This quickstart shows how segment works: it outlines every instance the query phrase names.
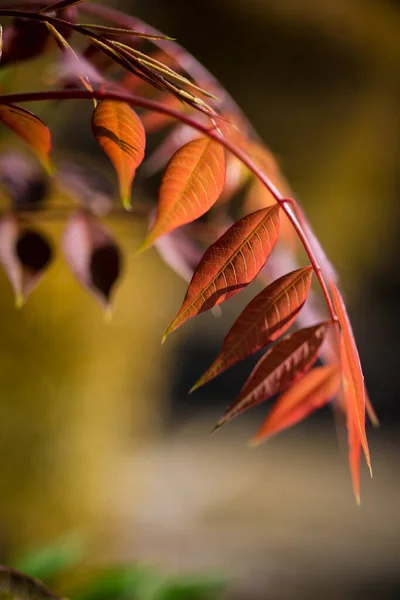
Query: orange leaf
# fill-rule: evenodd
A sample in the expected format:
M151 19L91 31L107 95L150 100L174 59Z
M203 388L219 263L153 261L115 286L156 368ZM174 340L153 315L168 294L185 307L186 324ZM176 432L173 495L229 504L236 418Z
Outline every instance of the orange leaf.
M141 163L144 157L145 145L145 131L139 118L127 103L106 100L99 103L93 112L92 123L92 130L98 143L110 159L117 173L119 180L121 198L126 209L130 209L130 198L132 182L137 168Z
M243 217L233 225L213 244L208 248L196 269L189 286L183 304L168 328L163 338L183 324L186 320L221 303L239 292L255 278L265 263L277 240L279 232L279 206L275 205Z
M331 321L318 324L311 327L299 330L285 337L268 350L256 365L244 385L239 395L232 405L228 408L216 426L215 430L251 407L255 406L287 388L309 370L317 358L320 348Z
M225 160L224 149L218 142L202 137L186 144L175 153L168 164L160 188L158 209L155 222L150 232L140 248L141 251L148 247L159 237L175 229L196 219L208 211L218 198L223 189L225 181Z
M193 387L191 391L199 387L218 375L223 371L249 356L276 339L287 330L296 318L306 299L310 287L313 270L311 266L292 272L278 279L258 294L243 311L230 330L224 340L220 353L209 368Z
M50 132L46 125L34 114L26 109L13 104L8 105L4 104L0 106L0 120L27 143L35 151L46 170L51 171L51 164L49 158L49 154L51 147L51 139Z
M266 440L284 429L292 426L305 418L310 414L327 403L336 393L340 385L340 369L338 365L330 365L315 368L309 372L285 392L277 401L267 418L254 437L252 441L254 445Z
M368 445L365 428L365 394L364 379L356 344L351 326L341 294L335 284L331 283L331 290L333 303L338 317L342 332L341 339L341 356L343 376L343 383L344 393L347 409L347 414L354 418L357 425L361 443L367 463L371 472L371 465Z

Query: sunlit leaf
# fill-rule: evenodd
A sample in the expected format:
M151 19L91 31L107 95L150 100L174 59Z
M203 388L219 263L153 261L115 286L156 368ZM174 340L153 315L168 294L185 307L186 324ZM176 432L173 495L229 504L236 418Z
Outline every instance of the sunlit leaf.
M5 599L34 600L60 600L59 597L50 592L40 581L11 568L3 566L0 566L0 596Z
M2 122L26 142L36 153L44 166L47 170L51 170L51 164L49 158L49 153L51 149L51 140L50 131L38 117L26 109L14 104L0 104L0 122Z
M257 444L267 439L285 429L290 427L304 419L313 412L328 403L337 392L339 388L341 379L340 368L338 365L327 365L329 366L316 367L307 373L284 393L279 398L271 410L267 418L261 426L252 440L252 445Z
M193 387L191 392L238 362L251 355L276 339L287 330L296 318L306 299L310 287L313 270L310 266L288 274L278 279L263 290L251 301L238 318L225 338L220 353L209 368Z
M21 226L14 214L7 214L0 219L0 262L7 274L15 293L17 306L21 306L29 295L39 282L52 259L53 252L49 243L43 235L30 227Z
M367 463L371 472L371 464L369 451L365 428L365 391L363 374L357 348L352 329L341 294L335 284L331 282L331 287L332 298L342 331L341 336L341 346L340 350L342 366L343 384L344 395L347 407L347 411L348 417L354 418L357 425L358 433ZM350 427L348 432L352 431L352 427Z
M266 261L276 242L279 234L279 206L275 205L243 217L231 227L213 244L206 251L195 272L189 286L183 304L165 333L164 338L188 319L221 303L239 292L255 278Z
M69 218L64 232L62 245L65 257L72 271L80 283L87 289L91 291L104 307L109 308L111 296L116 282L120 274L121 266L121 254L119 249L108 230L87 213L79 211Z
M110 159L118 175L119 180L121 197L125 207L130 208L131 185L137 168L141 163L144 157L145 145L145 131L139 118L129 105L125 103L105 100L99 103L93 113L92 122L92 129L98 143Z
M232 405L228 408L216 426L215 429L252 407L270 398L276 394L286 389L309 370L318 357L321 346L331 322L324 322L305 329L301 329L277 342L273 347L268 350L256 365L244 385L239 395Z
M355 407L347 401L347 427L348 433L349 455L349 461L353 487L354 494L358 505L360 504L360 466L361 450L362 446L360 434L357 422L357 416L355 413ZM344 386L343 387L343 393L345 393Z
M160 187L158 208L156 220L141 249L147 248L159 237L186 223L193 221L208 211L218 198L222 191L225 180L225 159L224 150L221 144L207 138L201 138L188 143L177 151L168 164Z

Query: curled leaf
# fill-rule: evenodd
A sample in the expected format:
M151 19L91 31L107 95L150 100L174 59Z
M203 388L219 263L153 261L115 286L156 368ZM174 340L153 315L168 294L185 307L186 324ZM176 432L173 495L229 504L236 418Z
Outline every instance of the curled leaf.
M45 270L51 262L53 254L50 244L42 234L29 227L21 227L15 215L9 214L0 218L0 261L9 278L16 296L17 306L21 306L29 295L39 282Z
M180 226L195 220L206 212L216 201L223 190L225 179L225 159L224 150L221 144L207 138L201 138L190 142L179 149L174 155L168 164L160 187L158 209L155 223L140 249L146 249L159 237L175 229Z
M196 269L189 286L183 304L165 333L164 338L180 326L188 319L221 303L239 292L255 278L265 263L277 240L279 233L279 207L276 205L247 215L234 224L213 244L208 248Z
M332 282L330 287L331 289L332 298L341 328L341 342L340 353L342 365L343 381L343 390L345 402L347 407L349 438L353 428L349 424L349 419L354 419L366 460L368 466L371 472L371 464L369 451L365 428L365 416L366 404L364 380L360 361L357 348L349 318L341 295L336 285Z
M35 151L45 168L49 171L51 170L51 164L49 158L49 153L51 149L51 140L50 131L40 119L30 111L14 104L0 104L0 122L2 122L27 143Z
M108 230L101 225L92 217L84 212L76 212L68 221L64 232L62 244L64 255L72 271L81 285L92 292L104 307L110 307L110 300L114 286L119 276L121 269L121 254L119 249Z
M141 163L144 157L145 145L145 131L139 118L127 103L106 100L99 103L93 112L92 123L92 130L98 143L110 159L118 175L121 195L125 208L130 209L131 186L137 168Z
M238 318L224 339L221 351L213 363L193 387L191 391L199 387L240 361L253 354L276 339L286 331L297 317L307 297L313 272L312 267L307 267L292 272L278 279L263 290L251 301Z
M265 401L280 392L286 389L309 370L318 357L321 346L331 322L330 321L318 324L311 327L299 330L285 337L268 350L256 365L244 385L239 395L232 405L228 408L216 426L215 429L252 407Z
M252 440L252 445L258 444L285 429L290 427L304 419L313 412L328 403L337 392L339 388L341 378L339 365L329 365L314 368L307 373L284 393L280 396L266 419Z

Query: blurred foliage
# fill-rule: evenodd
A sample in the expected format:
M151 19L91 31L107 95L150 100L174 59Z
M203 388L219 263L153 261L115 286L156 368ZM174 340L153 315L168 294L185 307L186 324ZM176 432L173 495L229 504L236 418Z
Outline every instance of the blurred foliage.
M83 556L82 551L82 540L75 537L60 540L52 545L36 549L14 560L13 567L34 578L39 579L56 590L58 594L73 600L218 600L225 585L222 578L208 575L198 576L181 576L165 575L156 570L143 565L123 566L105 566L92 569L78 569Z

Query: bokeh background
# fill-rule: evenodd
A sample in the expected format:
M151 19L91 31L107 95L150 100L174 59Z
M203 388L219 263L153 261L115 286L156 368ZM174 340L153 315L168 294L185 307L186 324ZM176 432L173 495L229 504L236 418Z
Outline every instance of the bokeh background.
M248 451L246 442L267 410L264 406L211 436L207 435L248 374L251 360L189 397L187 391L217 353L222 337L255 289L228 302L219 319L206 313L176 332L162 348L159 340L185 293L185 284L163 264L154 249L134 260L133 253L145 231L145 223L119 220L109 223L125 251L125 276L119 288L113 320L107 323L101 310L70 276L60 256L22 311L16 311L8 279L0 272L0 554L3 563L30 546L44 544L76 531L88 539L90 561L143 561L171 571L212 571L227 575L230 599L328 598L365 600L400 597L400 448L398 440L400 409L399 141L400 137L400 3L394 0L190 0L141 0L113 3L175 37L209 69L231 93L275 155L341 277L359 346L369 392L381 420L381 430L370 432L374 480L362 469L362 504L358 509L353 500L345 446L337 437L330 407L257 450ZM74 103L68 108L43 107L40 113L52 129L58 152L89 160L113 173L91 139L90 114ZM19 66L14 78L35 87L34 72ZM57 241L63 223L45 221L39 225ZM11 141L2 129L2 149Z

